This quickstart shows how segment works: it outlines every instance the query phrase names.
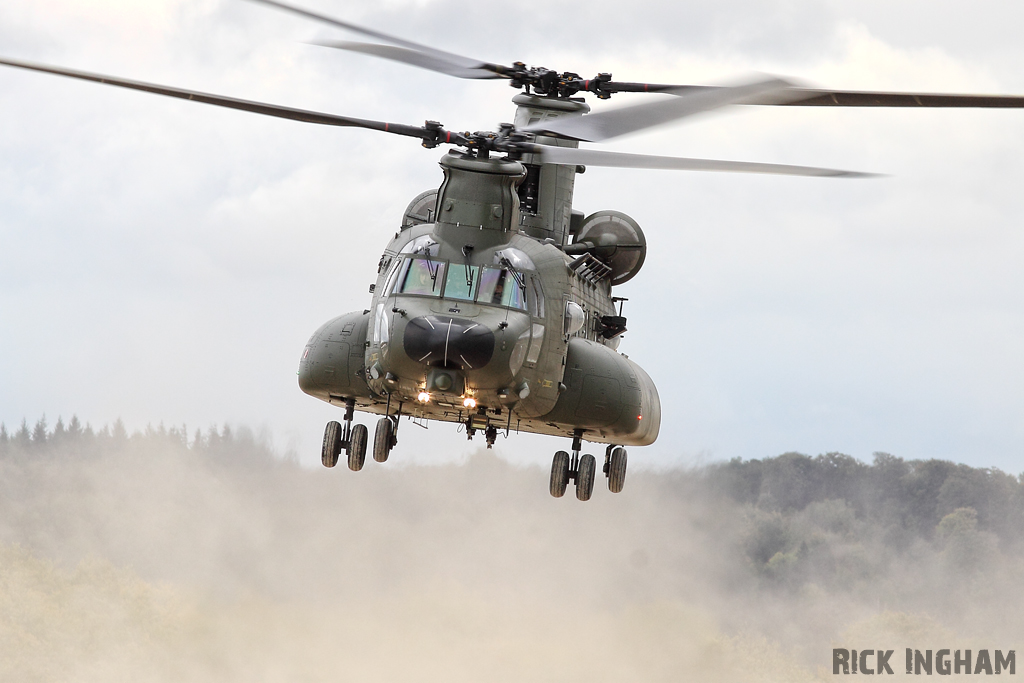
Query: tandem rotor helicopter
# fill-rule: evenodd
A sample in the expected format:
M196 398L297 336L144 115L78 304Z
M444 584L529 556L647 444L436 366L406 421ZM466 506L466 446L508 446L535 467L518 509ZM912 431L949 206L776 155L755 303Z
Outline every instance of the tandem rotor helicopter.
M439 161L445 177L440 187L416 196L405 210L400 228L383 250L368 308L332 318L312 334L302 353L298 373L301 390L345 410L344 419L327 423L322 446L322 464L334 468L344 449L350 470L362 469L368 445L368 427L354 423L355 411L379 415L371 451L374 460L385 463L396 444L401 417L459 423L472 439L479 431L490 448L501 429L571 438L571 449L554 453L548 491L559 498L573 482L578 500L590 499L597 475L597 458L581 453L583 441L605 444L603 470L612 493L624 489L628 447L654 443L662 421L658 392L648 373L616 349L627 326L622 300L612 289L636 276L644 264L647 242L636 220L609 209L586 215L572 208L574 181L586 166L743 172L809 176L864 177L868 174L811 167L628 154L579 149L579 143L601 141L731 105L878 107L960 107L1023 108L1024 97L1008 96L842 91L801 88L771 77L730 87L655 84L615 81L608 72L589 78L516 62L508 67L449 53L274 0L250 0L376 40L372 43L332 41L320 45L396 61L460 78L504 80L517 89L515 119L494 131L454 132L431 120L420 126L382 122L232 98L4 58L1 64L315 124L364 128L418 139L428 150L443 144L453 147ZM592 114L583 94L604 100L619 92L669 94L660 100Z

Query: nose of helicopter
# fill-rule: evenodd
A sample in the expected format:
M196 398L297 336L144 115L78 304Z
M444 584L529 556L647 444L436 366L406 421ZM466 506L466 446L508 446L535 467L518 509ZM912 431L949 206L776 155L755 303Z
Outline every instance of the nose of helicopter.
M467 319L448 316L432 316L418 317L410 320L404 332L404 349L409 358L417 362L444 367L456 367L466 370L480 368L487 364L494 352L495 344L495 335L487 326Z

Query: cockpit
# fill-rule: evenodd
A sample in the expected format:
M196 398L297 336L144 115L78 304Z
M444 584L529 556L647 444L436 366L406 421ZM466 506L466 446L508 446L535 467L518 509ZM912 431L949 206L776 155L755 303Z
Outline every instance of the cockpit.
M532 260L519 249L508 248L494 254L494 265L482 266L447 261L436 258L437 243L428 236L422 236L402 247L401 257L393 267L385 286L385 297L393 294L443 298L528 311L528 300L535 315L543 315L543 298L540 294L538 283L524 271L535 269ZM528 286L534 290L530 298L527 294Z
M506 268L487 266L483 267L452 263L426 258L413 257L402 260L393 275L386 293L391 294L414 295L435 297L509 307L526 311L527 305L525 274Z

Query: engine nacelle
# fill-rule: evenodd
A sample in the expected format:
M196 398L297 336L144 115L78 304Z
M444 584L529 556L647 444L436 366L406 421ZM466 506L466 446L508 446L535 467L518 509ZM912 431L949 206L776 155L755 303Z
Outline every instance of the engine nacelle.
M613 286L624 283L631 279L640 271L646 256L646 240L643 232L637 222L626 214L616 211L607 210L594 213L586 217L575 238L574 244L590 243L594 247L587 250L595 257L611 267L610 281Z

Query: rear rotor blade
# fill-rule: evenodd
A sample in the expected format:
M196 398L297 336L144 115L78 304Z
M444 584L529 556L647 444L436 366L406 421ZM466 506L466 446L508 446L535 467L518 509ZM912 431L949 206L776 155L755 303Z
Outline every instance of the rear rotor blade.
M631 154L533 144L525 146L527 152L540 155L544 163L647 169L734 172L798 176L859 178L878 177L877 174L813 167L763 163L699 159Z
M367 54L395 61L465 79L497 79L503 77L481 64L471 67L441 57L437 55L407 48L373 43L365 43L342 41L317 41L313 43L322 46Z
M442 130L376 121L299 109L233 98L85 72L15 60L0 58L0 64L19 68L48 73L167 96L265 115L318 124L347 127L355 127L375 130L432 141L439 137L442 142L454 142L461 137Z
M358 25L321 14L275 0L249 0L293 13L313 20L381 40L423 54L430 55L447 62L468 69L482 68L500 73L503 68L498 65L493 65L486 62L443 51Z
M733 87L706 88L681 92L665 91L678 97L625 107L595 114L568 116L541 121L526 127L521 131L539 134L554 134L560 137L582 141L597 142L656 126L678 119L730 105L764 101L785 101L791 88L788 82L775 78Z

